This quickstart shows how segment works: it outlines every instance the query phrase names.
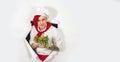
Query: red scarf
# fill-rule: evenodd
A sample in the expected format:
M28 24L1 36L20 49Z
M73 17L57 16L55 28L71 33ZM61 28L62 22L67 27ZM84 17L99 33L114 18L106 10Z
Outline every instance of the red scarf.
M43 61L50 55L44 55L38 54L38 56L41 60L41 61L45 62Z
M37 35L39 37L51 27L51 23L49 22L47 22L47 26L45 30L41 32L38 30L38 20L41 15L35 15L33 19L33 23L36 30L38 32Z

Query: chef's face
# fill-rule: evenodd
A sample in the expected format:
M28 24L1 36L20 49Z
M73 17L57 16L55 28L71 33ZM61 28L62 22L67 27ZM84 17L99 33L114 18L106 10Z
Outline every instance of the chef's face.
M47 23L47 17L43 16L40 16L38 19L38 26L40 29L44 29L46 27Z

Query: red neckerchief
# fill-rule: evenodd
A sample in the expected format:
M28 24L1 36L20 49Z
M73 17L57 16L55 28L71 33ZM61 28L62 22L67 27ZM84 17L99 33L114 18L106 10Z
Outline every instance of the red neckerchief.
M33 23L36 30L38 32L37 35L39 37L51 27L51 23L49 22L47 22L47 26L45 30L41 32L41 31L38 30L38 22L37 24L38 20L38 18L42 15L35 15L33 19Z

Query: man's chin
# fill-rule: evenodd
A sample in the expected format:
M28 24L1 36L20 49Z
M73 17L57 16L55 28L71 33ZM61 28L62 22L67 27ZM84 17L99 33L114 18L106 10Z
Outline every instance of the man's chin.
M40 29L44 29L46 27L40 27Z

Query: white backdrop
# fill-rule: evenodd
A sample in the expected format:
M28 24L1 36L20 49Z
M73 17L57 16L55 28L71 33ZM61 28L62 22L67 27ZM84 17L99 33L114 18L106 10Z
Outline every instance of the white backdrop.
M60 22L60 28L62 29L65 36L65 40L66 48L64 52L63 52L54 59L53 62L120 62L120 37L120 0L9 0L5 0L0 2L1 11L0 12L0 16L1 21L0 26L1 30L0 31L1 36L0 47L1 51L0 52L0 62L31 62L30 58L28 55L23 42L25 37L29 31L30 30L30 26L29 22L32 18L32 14L31 16L34 7L39 7L48 6L53 8L56 9L57 13L56 11L57 14L55 18L56 19Z

